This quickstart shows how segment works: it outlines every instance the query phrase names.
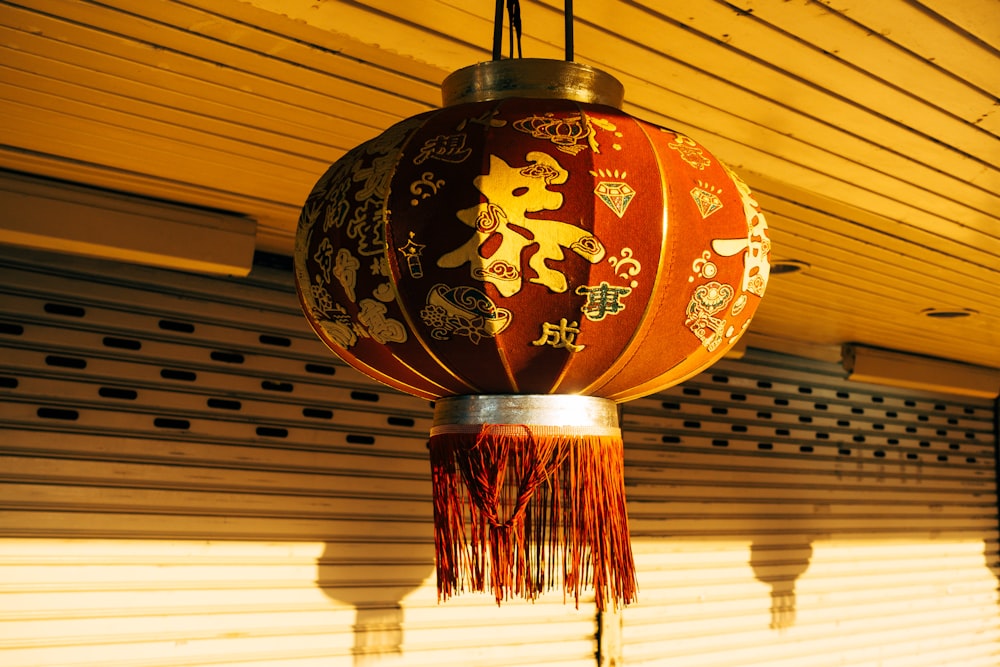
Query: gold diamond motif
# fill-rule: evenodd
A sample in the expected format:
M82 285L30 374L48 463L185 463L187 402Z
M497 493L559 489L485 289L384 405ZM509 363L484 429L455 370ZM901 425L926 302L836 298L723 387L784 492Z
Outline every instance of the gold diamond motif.
M696 204L703 219L707 218L712 214L721 209L723 205L719 197L714 193L696 186L691 189L690 193Z
M620 218L622 218L629 204L637 192L626 183L620 182L602 181L597 186L594 191L597 196Z

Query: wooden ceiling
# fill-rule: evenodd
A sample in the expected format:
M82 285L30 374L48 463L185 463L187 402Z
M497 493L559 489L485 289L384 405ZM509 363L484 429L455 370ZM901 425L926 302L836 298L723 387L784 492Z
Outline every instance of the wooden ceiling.
M575 25L576 59L616 75L626 86L626 111L697 138L747 179L767 212L775 259L804 262L807 270L773 277L748 337L749 345L821 358L838 359L840 343L854 342L996 368L1000 365L1000 10L994 0L577 0ZM290 255L299 206L328 163L398 120L439 105L439 82L454 69L490 58L493 4L490 0L18 0L0 5L0 168L251 216L257 223L257 249ZM522 0L524 56L563 58L562 1ZM969 318L930 318L925 310L975 311Z

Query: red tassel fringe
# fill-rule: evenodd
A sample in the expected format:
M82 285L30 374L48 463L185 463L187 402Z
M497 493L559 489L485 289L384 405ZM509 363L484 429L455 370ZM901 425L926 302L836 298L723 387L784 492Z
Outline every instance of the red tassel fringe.
M578 607L581 593L592 586L598 610L605 609L607 600L615 607L635 602L637 590L625 502L621 437L537 434L528 426L483 426L478 434L445 433L431 436L430 447L433 478L436 560L439 602L463 591L493 592L498 603L518 596L531 600L562 583L565 598L571 595Z

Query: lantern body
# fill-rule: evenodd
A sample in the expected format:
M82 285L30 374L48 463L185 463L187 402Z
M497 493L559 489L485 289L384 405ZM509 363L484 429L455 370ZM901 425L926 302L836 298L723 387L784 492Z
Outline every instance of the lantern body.
M745 184L705 149L687 136L640 121L614 108L569 100L512 99L455 105L407 119L340 158L317 183L302 210L295 255L297 284L305 315L322 340L351 365L396 389L427 398L471 394L583 394L623 401L660 390L700 372L727 351L748 326L767 282L769 245L764 218Z
M544 62L502 61L483 70L499 90L507 68L538 95L488 94L405 120L343 156L318 181L302 209L295 249L296 285L306 317L320 338L350 365L396 389L437 401L430 444L439 597L463 590L493 590L498 602L510 596L533 597L559 583L578 601L583 587L594 586L597 607L635 600L636 586L627 523L621 435L614 403L645 395L685 380L721 357L746 329L767 284L769 243L765 220L746 185L699 144L684 135L640 121L587 95L575 96L577 74L588 82L597 71L559 62L554 73L572 72L566 81L550 80ZM567 81L568 99L549 93Z

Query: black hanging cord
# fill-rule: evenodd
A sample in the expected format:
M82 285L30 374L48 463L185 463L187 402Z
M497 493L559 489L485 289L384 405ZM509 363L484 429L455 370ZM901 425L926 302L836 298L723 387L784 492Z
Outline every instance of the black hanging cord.
M507 0L507 7L510 30L510 36L509 57L514 58L514 52L515 35L516 35L517 53L518 58L522 58L521 41L521 34L522 28L521 21L519 0Z
M500 60L502 53L502 34L503 20L504 0L496 0L496 5L494 26L493 45L492 60Z
M504 7L506 7L510 27L509 42L509 57L514 58L514 46L516 37L517 55L518 59L522 57L522 47L521 42L522 26L519 0L496 0L492 56L493 60L500 60L502 56L502 40ZM573 0L565 0L564 20L565 24L565 61L573 61L574 57L573 12Z
M565 0L564 21L565 19L565 61L572 62L574 58L574 45L573 22L573 0Z
M510 27L509 46L509 57L513 59L516 37L517 57L522 58L521 36L522 28L519 0L497 0L494 24L493 55L493 60L500 60L502 56L503 12L505 4Z

